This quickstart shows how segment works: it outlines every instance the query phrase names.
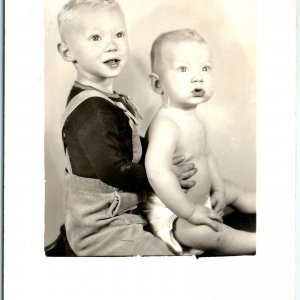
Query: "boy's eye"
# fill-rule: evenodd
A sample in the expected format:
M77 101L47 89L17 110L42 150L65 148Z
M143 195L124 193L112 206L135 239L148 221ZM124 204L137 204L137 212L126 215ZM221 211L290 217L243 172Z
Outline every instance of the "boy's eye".
M95 34L96 35L92 35L90 38L90 40L95 41L97 41L101 40L101 39L100 35Z
M117 38L121 38L125 36L125 32L118 32L116 35Z
M184 66L181 66L177 69L181 72L186 72L188 68Z
M202 71L207 72L211 70L211 66L204 66L202 69Z

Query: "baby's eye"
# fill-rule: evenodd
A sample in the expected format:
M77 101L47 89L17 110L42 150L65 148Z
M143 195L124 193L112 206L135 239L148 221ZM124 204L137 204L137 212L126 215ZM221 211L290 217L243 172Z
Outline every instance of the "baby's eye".
M184 66L180 66L179 68L178 66L178 70L181 72L186 72L188 68Z
M102 39L101 38L100 35L96 34L95 34L91 36L90 39L90 40L94 41L98 41Z
M117 38L121 38L125 36L125 32L118 32L116 35Z
M202 69L202 71L207 72L211 70L211 66L204 66Z

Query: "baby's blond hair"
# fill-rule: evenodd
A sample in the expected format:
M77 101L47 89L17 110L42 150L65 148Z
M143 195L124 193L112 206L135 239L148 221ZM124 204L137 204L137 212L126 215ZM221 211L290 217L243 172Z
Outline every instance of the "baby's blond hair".
M200 36L197 31L196 31L192 29L178 29L180 30L175 30L166 32L159 35L153 42L150 54L151 66L152 72L157 72L161 66L163 57L162 56L162 46L167 42L173 42L190 41L194 41L198 42L202 44L206 44L206 42L203 37Z
M74 13L79 9L85 7L107 7L112 8L116 7L122 11L117 1L113 0L71 0L63 6L59 13L57 18L59 31L61 38L63 39L65 25L71 21L74 16Z

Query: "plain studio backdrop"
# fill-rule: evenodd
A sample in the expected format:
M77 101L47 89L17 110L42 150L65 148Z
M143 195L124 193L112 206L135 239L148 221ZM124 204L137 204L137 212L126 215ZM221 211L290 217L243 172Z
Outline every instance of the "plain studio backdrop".
M153 93L148 83L148 75L150 71L150 60L149 55L152 42L161 32L182 28L194 28L203 36L211 49L214 67L215 85L214 95L209 102L200 105L199 109L204 116L207 124L209 140L212 150L215 155L223 176L241 185L256 190L256 15L255 1L220 0L168 0L160 1L120 0L119 3L125 12L131 56L128 63L121 75L115 82L115 90L130 96L138 107L143 117L139 129L142 136L160 104L160 96ZM65 1L59 0L47 0L44 7L45 37L45 160L45 244L52 242L58 234L60 226L63 222L64 170L65 163L61 139L60 124L60 119L64 109L69 91L76 77L75 70L71 63L64 62L57 51L57 44L59 40L56 18L59 11Z

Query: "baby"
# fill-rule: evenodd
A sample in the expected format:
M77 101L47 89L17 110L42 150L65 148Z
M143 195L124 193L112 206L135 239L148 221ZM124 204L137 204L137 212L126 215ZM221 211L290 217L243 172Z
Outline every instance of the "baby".
M145 161L146 170L149 181L156 195L150 196L146 206L146 211L153 233L167 243L172 250L179 254L201 253L203 251L210 251L218 255L239 255L255 253L255 233L239 231L225 225L222 220L223 210L226 205L230 205L241 211L249 211L252 204L246 203L241 200L235 201L225 198L224 183L208 144L207 139L205 125L197 110L198 105L207 101L211 98L214 90L212 71L213 67L209 49L204 39L195 30L185 29L172 31L162 34L154 41L151 52L151 60L152 72L150 76L150 80L153 91L162 95L162 105L150 125L148 133L149 143ZM185 192L180 186L177 179L171 171L172 162L171 157L179 153L183 154L187 161L193 161L198 171L193 178L196 182L195 186Z

